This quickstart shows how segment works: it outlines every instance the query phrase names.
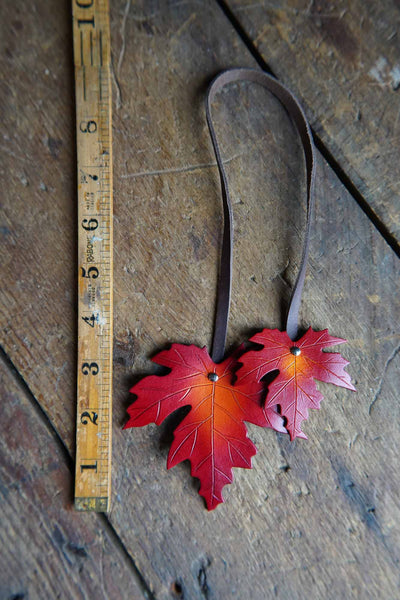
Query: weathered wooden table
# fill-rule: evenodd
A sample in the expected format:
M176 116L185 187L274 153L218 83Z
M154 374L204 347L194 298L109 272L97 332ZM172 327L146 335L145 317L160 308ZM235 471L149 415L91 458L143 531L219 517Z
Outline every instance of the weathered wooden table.
M115 315L113 498L110 515L78 514L72 508L72 461L74 448L76 316L76 191L71 17L69 1L19 0L1 4L1 52L2 178L1 257L2 395L0 407L0 599L57 598L158 599L395 599L400 597L400 481L398 457L400 368L399 297L400 204L398 159L400 146L400 7L398 1L238 0L218 1L113 1L111 10L114 75ZM225 67L257 65L271 69L301 100L314 130L318 149L317 206L301 321L349 339L344 350L357 393L320 384L325 398L320 411L313 411L305 427L310 440L291 443L286 436L248 426L259 449L252 471L236 470L234 484L225 489L226 503L208 514L186 463L165 471L170 435L168 427L123 431L130 383L153 369L148 357L170 341L209 344L212 330L221 225L219 184L204 116L204 91L212 76ZM305 209L302 153L291 123L278 102L254 86L242 85L229 87L215 105L215 115L235 205L235 242L233 300L228 342L232 347L258 328L282 326L286 304L296 273ZM235 127L223 126L229 115Z

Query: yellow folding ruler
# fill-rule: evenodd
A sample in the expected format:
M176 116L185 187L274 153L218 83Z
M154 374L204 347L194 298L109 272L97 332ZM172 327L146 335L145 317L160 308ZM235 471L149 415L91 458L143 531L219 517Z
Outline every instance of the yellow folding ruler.
M112 167L109 4L108 0L73 0L73 30L75 78L78 194L78 338L75 508L79 510L91 510L102 512L109 510L111 485L112 365L112 310L113 274L112 251Z

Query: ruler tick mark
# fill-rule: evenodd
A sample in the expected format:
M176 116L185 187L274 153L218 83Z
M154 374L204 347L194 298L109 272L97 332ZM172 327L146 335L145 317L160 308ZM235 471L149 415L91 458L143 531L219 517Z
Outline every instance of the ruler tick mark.
M86 71L85 66L83 66L82 71L83 90L83 98L85 102L86 100Z
M100 30L99 33L99 46L100 62L100 66L103 66L103 51L102 34L102 30Z
M84 66L84 61L83 44L83 33L84 32L80 31L80 50L81 66Z
M93 66L93 40L92 31L90 31L90 54L91 66Z

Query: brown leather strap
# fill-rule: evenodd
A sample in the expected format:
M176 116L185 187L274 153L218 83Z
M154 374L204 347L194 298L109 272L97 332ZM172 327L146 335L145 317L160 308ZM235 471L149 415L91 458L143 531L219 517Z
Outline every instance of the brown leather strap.
M296 282L294 286L288 310L286 325L286 331L291 339L295 340L298 335L298 316L304 282L309 249L311 222L314 205L315 167L315 151L311 131L304 113L298 101L288 89L271 76L262 71L241 68L224 71L212 81L207 94L206 103L206 115L220 176L223 204L224 222L217 297L217 302L212 349L212 357L215 362L220 362L224 356L230 304L232 273L233 227L232 208L226 176L221 157L211 116L211 106L217 93L227 84L240 81L247 81L256 83L266 88L276 96L287 110L297 129L302 142L305 158L307 177L307 215L304 242L300 266Z

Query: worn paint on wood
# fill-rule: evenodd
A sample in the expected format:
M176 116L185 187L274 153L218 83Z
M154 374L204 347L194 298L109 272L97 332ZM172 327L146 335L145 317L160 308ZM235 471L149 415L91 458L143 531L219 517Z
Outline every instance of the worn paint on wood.
M375 1L371 0L336 0L332 2L301 0L284 0L277 2L245 0L228 0L228 4L264 59L277 76L292 88L304 105L314 128L330 152L364 197L385 227L400 242L400 197L398 179L398 166L400 122L400 5L394 0Z
M203 99L207 81L223 67L255 64L223 14L214 3L114 3L112 21L115 77L115 290L113 508L109 519L158 600L217 598L282 598L395 597L398 593L398 559L400 544L400 521L397 437L399 372L398 293L398 259L321 158L318 162L316 217L301 321L350 340L343 351L358 390L356 394L321 385L325 398L320 411L313 411L305 428L310 441L295 441L250 426L250 434L259 448L252 471L235 472L235 482L226 492L226 503L210 514L204 508L186 464L165 471L171 429L168 425L123 432L129 387L138 376L154 371L148 356L171 341L208 344L211 339L221 222L218 178L205 122ZM23 165L8 153L4 219L3 252L7 285L2 287L0 299L4 347L70 450L74 443L74 260L59 281L56 257L73 253L75 215L71 202L74 186L71 90L68 62L54 50L48 54L37 42L36 59L44 74L36 80L21 61L14 59L11 87L17 105L5 111L5 126L11 141L7 149L24 159ZM296 272L304 211L304 177L300 146L284 110L262 90L242 84L225 89L215 104L215 119L233 194L235 226L234 281L228 344L235 345L260 326L280 327ZM50 89L44 117L37 104L43 95L46 68L56 74L64 93ZM27 39L38 34L44 0L28 13ZM67 29L58 16L47 26L68 43ZM63 141L57 156L51 155L46 130ZM24 146L22 135L36 115L35 131ZM24 88L29 87L31 102L21 101ZM229 128L223 124L228 115L233 120Z

